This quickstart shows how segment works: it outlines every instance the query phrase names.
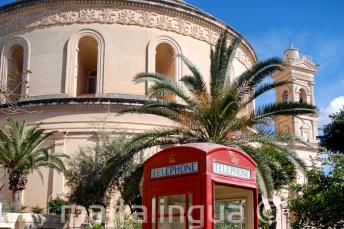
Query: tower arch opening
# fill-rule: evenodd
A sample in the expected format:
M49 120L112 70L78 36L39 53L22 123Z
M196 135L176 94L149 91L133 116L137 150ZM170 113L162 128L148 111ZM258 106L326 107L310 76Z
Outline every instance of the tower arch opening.
M299 91L299 102L302 103L307 103L307 96L306 92L302 87Z
M290 99L288 90L284 90L282 93L282 102L289 102Z
M89 36L85 36L80 39L78 45L78 58L77 81L77 85L76 94L77 96L88 95L96 95L97 82L98 54L98 47L97 42L94 38Z
M17 44L14 44L9 50L8 62L7 87L7 92L10 99L11 100L17 100L21 98L22 94L24 67L24 49L21 45Z

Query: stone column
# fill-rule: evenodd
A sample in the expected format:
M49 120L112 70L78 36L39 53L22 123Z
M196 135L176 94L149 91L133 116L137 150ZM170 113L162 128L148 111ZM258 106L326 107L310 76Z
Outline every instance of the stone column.
M63 195L65 190L64 189L64 185L65 181L64 174L61 173L55 170L53 170L52 189L51 198L55 198L60 195ZM65 133L57 132L54 135L55 144L56 144L54 151L55 154L61 154L66 153L65 150L65 138L66 134Z

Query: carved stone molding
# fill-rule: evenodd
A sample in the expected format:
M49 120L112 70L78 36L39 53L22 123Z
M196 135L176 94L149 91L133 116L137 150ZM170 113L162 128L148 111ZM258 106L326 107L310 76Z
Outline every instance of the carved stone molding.
M197 39L214 45L219 35L219 28L217 28L211 23L201 23L201 20L196 20L191 17L187 17L180 12L162 11L155 11L149 8L142 10L140 5L133 8L123 6L119 7L109 6L105 5L97 8L91 8L88 4L83 7L75 6L65 7L61 6L48 9L34 9L17 16L6 17L0 21L0 36L23 29L31 29L56 25L71 24L87 24L92 23L133 25L170 31ZM237 51L236 58L248 68L252 66L253 59L248 57L246 53L242 50Z
M64 24L74 24L78 23L82 24L89 23L114 24L134 25L171 31L195 38L212 44L217 40L218 33L212 30L183 19L153 12L139 10L127 9L111 8L106 8L61 8L55 9L34 11L29 14L18 17L10 18L2 22L0 29L0 36L24 28L28 29L53 25Z

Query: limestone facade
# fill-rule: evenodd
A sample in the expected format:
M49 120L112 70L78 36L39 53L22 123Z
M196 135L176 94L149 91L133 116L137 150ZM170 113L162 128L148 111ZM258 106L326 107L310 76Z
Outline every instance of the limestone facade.
M57 144L54 152L64 153L71 155L77 151L80 146L94 144L99 140L98 135L102 130L119 133L135 133L154 128L174 125L166 119L134 114L122 116L116 115L121 109L141 104L147 99L146 95L148 85L133 83L133 77L139 72L155 72L159 65L166 66L157 60L159 47L163 43L165 47L163 53L182 54L192 60L209 83L210 51L222 29L227 28L231 39L241 35L234 29L208 14L183 1L164 0L32 0L30 1L18 1L0 8L0 81L2 89L8 86L8 76L14 69L31 70L22 75L19 104L23 111L14 114L0 113L0 125L9 117L19 120L25 120L30 124L41 123L43 128L57 132L50 141ZM35 174L30 175L27 188L23 193L23 206L44 206L48 200L59 195L66 195L68 189L64 184L64 177L51 169L42 169L44 182ZM295 64L285 76L276 75L277 79L296 74L294 88L287 88L290 98L296 97L300 87L305 89L307 101L314 103L313 82L306 74L313 74L316 70L298 71L300 66ZM233 62L232 70L236 76L250 68L257 60L255 52L247 40L243 39ZM302 123L297 124L297 120L277 120L277 129L287 129L300 132L314 144L316 133L316 118L306 117L307 129L301 130ZM176 81L189 72L179 59L173 59L169 71ZM10 198L11 194L5 187L2 194ZM80 79L80 75L85 75L86 79ZM315 66L305 62L310 68ZM20 57L15 59L16 51Z
M57 144L55 151L72 155L81 145L94 144L97 140L97 133L104 128L108 131L132 133L158 127L173 125L166 120L146 115L135 115L117 116L116 113L129 105L142 104L146 99L147 84L133 84L133 78L137 73L156 70L156 51L159 44L168 44L175 54L183 54L192 60L209 81L210 49L216 40L219 33L225 26L229 29L231 37L240 36L238 32L216 19L191 5L178 1L162 1L81 0L70 0L52 1L38 0L34 1L20 1L0 8L0 51L1 57L0 68L1 86L5 89L13 63L13 46L20 46L22 50L22 63L20 70L29 72L23 75L19 103L25 112L9 115L0 113L1 124L9 117L20 120L24 119L30 124L41 123L43 128L57 132L51 141ZM63 176L49 169L43 169L44 183L39 179L37 173L30 176L27 188L23 193L23 206L45 206L47 200L67 192ZM95 55L96 84L94 93L78 94L78 76L81 66L79 55L83 51L79 43L85 37L95 43L96 54L86 53L86 59L91 59L90 55ZM257 60L254 51L247 41L244 41L236 55L233 68L237 75L247 69ZM177 58L173 64L176 81L189 70ZM93 45L88 41L87 48ZM10 198L10 192L5 193Z

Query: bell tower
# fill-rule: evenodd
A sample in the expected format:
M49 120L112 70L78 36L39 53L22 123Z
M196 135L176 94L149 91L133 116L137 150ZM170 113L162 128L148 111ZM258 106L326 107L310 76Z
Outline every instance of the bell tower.
M314 75L320 66L316 64L309 57L302 55L297 48L291 47L284 52L284 58L287 63L286 71L278 72L273 75L274 81L286 80L292 82L289 84L276 89L276 100L279 102L285 101L300 102L315 104L314 95ZM304 115L296 117L277 117L275 120L275 127L277 131L293 134L302 139L303 141L316 144L317 142L316 138L317 134L317 119L316 115Z
M277 102L289 101L292 102L303 102L315 105L314 94L314 78L319 66L312 61L309 57L302 55L297 48L291 47L284 52L284 59L287 64L285 71L275 73L273 77L275 81L285 80L290 82L289 84L276 88L276 98ZM298 137L312 146L307 146L303 144L296 144L289 146L294 150L298 157L304 161L307 168L309 168L313 165L311 158L316 156L319 150L316 139L317 133L317 115L301 115L297 117L292 117L280 116L275 118L275 125L276 131L289 133ZM282 198L275 196L274 201L276 206L280 205L283 208L278 210L276 214L277 224L277 228L290 228L291 216L288 209L287 199L295 194L287 189L283 191ZM295 175L295 181L301 184L306 182L305 171L297 167Z

